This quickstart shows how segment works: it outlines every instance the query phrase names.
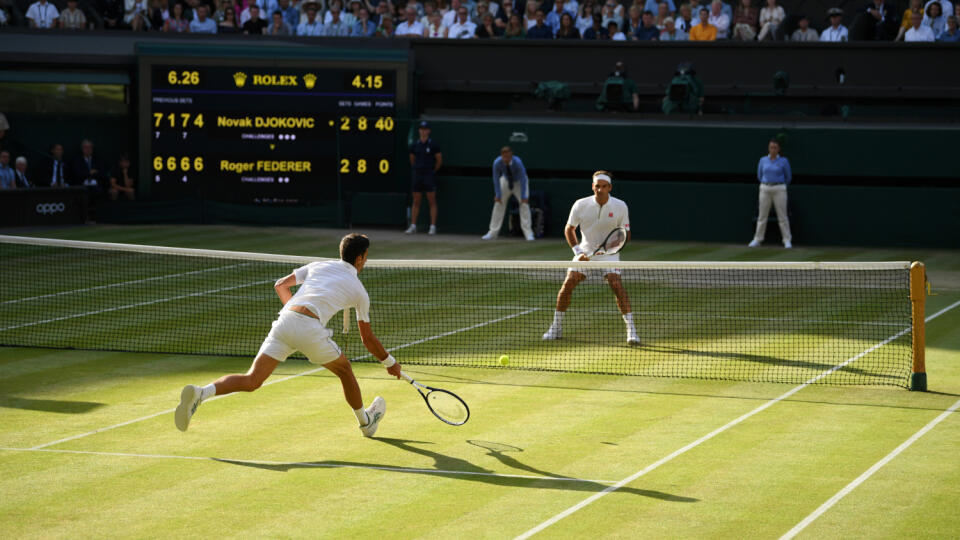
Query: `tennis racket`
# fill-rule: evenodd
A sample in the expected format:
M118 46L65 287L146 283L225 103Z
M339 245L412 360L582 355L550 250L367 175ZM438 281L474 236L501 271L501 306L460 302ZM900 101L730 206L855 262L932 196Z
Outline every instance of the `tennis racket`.
M401 370L401 375L413 386L417 389L423 398L429 410L439 419L448 424L457 426L465 424L470 416L469 407L460 397L449 391L424 385L417 382Z
M593 253L591 256L604 255L611 255L617 253L623 248L627 241L627 231L621 227L617 227L608 234L603 242Z

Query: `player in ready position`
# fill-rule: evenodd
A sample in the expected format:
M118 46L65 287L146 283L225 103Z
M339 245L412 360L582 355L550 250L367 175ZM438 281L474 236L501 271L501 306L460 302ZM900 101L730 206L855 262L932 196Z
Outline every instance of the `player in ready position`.
M620 261L619 254L590 256L604 241L609 233L620 226L627 231L627 242L630 237L630 230L628 208L625 202L610 195L612 188L612 176L609 172L601 170L594 173L592 179L592 189L594 196L579 199L573 204L564 232L567 241L574 253L573 261ZM555 340L562 338L562 320L571 302L573 291L579 283L586 279L585 271L570 268L558 294L555 314L551 326L543 336L543 340ZM626 325L628 344L635 345L640 343L633 319L629 298L620 278L620 270L615 268L603 270L604 276L616 296L616 301ZM579 225L582 238L578 244L576 233Z
M360 389L349 361L331 338L332 331L326 328L327 321L338 312L351 307L355 309L362 342L369 352L381 361L391 375L401 378L401 366L383 347L372 331L369 319L369 297L358 276L368 259L369 240L365 235L348 234L340 241L340 261L312 262L275 282L275 290L284 305L247 373L227 375L203 387L188 385L182 389L180 403L175 412L175 422L178 429L186 431L192 417L201 402L213 396L242 391L251 392L259 388L277 366L296 350L303 352L312 363L321 365L339 377L347 402L354 411L364 436L372 437L385 413L385 401L379 396L364 410ZM290 289L296 285L301 285L294 295Z

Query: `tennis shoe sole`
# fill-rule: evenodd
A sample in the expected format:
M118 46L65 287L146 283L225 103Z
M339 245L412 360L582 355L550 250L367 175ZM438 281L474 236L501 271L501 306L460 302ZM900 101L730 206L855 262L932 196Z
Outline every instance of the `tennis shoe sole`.
M201 389L194 385L187 385L182 389L180 403L176 409L175 414L175 423L177 428L183 432L187 431L191 419L201 402Z

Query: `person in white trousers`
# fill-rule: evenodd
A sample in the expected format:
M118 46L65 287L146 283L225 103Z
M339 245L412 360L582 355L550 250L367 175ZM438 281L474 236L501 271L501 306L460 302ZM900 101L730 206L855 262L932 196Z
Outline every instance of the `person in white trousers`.
M492 240L498 237L510 197L516 197L520 205L520 218L522 230L527 241L534 241L535 237L532 230L529 200L529 183L525 168L520 158L513 155L512 149L508 146L504 146L500 152L500 156L493 161L492 173L495 195L489 230L481 239L486 240Z
M792 248L792 239L787 210L787 185L792 181L792 172L788 159L780 155L780 145L778 141L772 139L768 144L768 155L760 158L757 175L760 183L759 196L759 211L754 239L749 243L749 247L757 247L761 245L765 237L767 222L772 204L775 209L784 247L788 249Z

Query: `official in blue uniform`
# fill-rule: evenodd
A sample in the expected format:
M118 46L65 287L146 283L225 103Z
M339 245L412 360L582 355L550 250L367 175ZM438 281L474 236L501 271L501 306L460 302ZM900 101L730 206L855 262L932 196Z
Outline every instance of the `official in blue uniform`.
M419 137L410 147L410 160L412 171L412 202L411 221L406 233L411 234L416 233L417 229L416 223L418 219L422 196L425 192L430 208L430 226L428 234L435 235L438 210L435 194L436 188L434 175L442 165L442 155L439 145L430 138L430 125L425 121L421 121L418 128Z

